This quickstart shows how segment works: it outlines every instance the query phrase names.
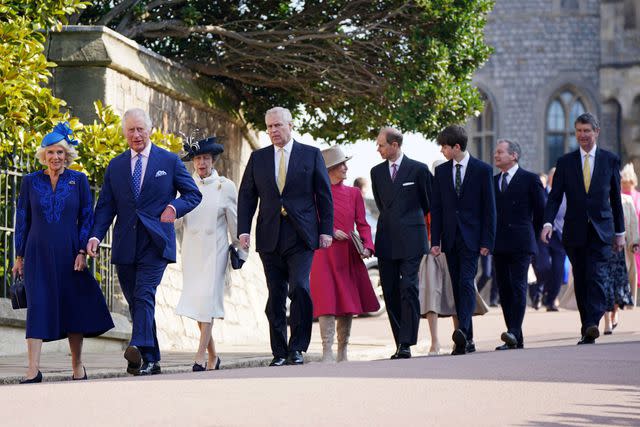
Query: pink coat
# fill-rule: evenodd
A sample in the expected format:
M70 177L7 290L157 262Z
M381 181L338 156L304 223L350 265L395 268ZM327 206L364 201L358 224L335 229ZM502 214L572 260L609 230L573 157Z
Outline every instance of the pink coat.
M332 245L326 249L320 249L315 252L311 270L310 283L314 317L325 315L333 315L337 316L358 314L379 310L379 304L374 292L364 263L351 240L338 240L334 238ZM363 241L364 246L373 252L374 247L370 227L365 218L365 208L363 199L360 192L357 188L346 186L341 183L331 186L334 206L334 230L341 230L348 234L354 229L354 224Z

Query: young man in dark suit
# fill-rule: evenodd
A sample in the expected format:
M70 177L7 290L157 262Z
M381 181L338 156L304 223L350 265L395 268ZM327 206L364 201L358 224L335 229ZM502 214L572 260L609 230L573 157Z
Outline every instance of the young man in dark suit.
M605 305L607 265L611 256L611 250L623 250L625 243L624 217L621 200L620 175L620 160L616 155L600 148L596 144L600 128L598 121L591 113L584 113L577 118L574 124L579 149L563 156L558 160L544 216L545 223L541 235L543 242L548 243L552 233L552 224L564 196L566 197L566 212L562 236L562 241L572 265L576 300L581 320L581 338L577 344L593 344L599 336L598 324L605 311Z
M202 196L195 183L178 156L152 144L149 138L152 126L148 114L139 108L126 111L123 117L123 131L130 149L111 160L106 170L103 184L95 211L94 222L86 252L91 256L97 256L98 246L115 218L112 249L112 262L116 267L121 288L128 303L132 321L132 334L130 344L123 355L128 362L127 372L133 375L151 375L161 373L159 348L154 317L156 291L168 263L176 261L176 240L173 222L191 211L200 203Z
M426 165L411 159L401 152L403 136L398 130L391 128L382 128L377 139L377 150L385 161L372 168L371 173L372 188L376 204L380 212L377 225L375 245L384 297L390 323L396 346L396 351L390 358L395 359L411 358L410 346L416 345L420 315L418 284L418 273L421 259L428 250L428 241L425 218L429 211L432 176Z
M442 153L449 161L436 168L433 188L431 234L431 254L438 257L442 251L446 254L459 324L452 336L455 346L452 354L459 355L474 352L472 317L475 310L475 280L479 256L489 254L494 245L496 225L496 212L493 182L493 174L491 166L470 156L466 150L468 137L463 127L451 124L436 137Z
M504 139L498 140L494 156L495 165L501 172L494 176L497 217L497 224L494 257L496 276L504 319L508 330L502 334L501 338L504 344L497 347L496 350L506 350L524 347L523 340L522 325L526 308L527 288L527 275L532 256L537 250L537 237L542 227L544 208L544 189L538 176L520 167L518 163L521 155L521 147L515 142Z
M329 178L320 149L296 142L292 137L292 116L288 109L276 107L267 111L265 118L267 129L272 145L253 152L250 157L241 182L238 200L238 232L240 243L245 250L249 249L252 220L260 200L256 231L256 249L263 263L269 294L266 311L269 322L271 347L274 356L270 366L295 365L304 363L302 352L307 352L311 335L313 314L309 278L314 251L319 248L327 248L332 244L333 228L333 204ZM286 296L291 299L290 317L291 337L287 343Z

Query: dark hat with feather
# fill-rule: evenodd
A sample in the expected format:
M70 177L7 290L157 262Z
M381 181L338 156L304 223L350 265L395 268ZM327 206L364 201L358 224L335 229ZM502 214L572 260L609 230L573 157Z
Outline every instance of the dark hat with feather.
M222 144L217 143L217 137L213 136L194 142L188 140L183 144L183 148L186 154L182 158L183 161L191 161L196 156L209 153L213 156L216 156L220 154L225 150Z

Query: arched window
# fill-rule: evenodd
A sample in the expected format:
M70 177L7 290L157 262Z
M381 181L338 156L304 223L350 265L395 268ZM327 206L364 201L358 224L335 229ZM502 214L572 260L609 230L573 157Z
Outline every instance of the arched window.
M636 0L624 0L623 11L624 21L623 28L626 30L631 30L635 29L638 25L638 21L640 20L638 15L639 13L638 9L640 6Z
M575 139L574 123L577 117L586 111L585 104L582 98L577 94L569 90L565 90L553 97L547 109L546 120L546 131L547 163L548 168L555 166L557 159L567 152L577 149L578 145Z
M494 108L492 103L484 93L480 91L480 96L484 103L484 108L481 114L471 119L467 126L469 137L469 145L468 150L473 156L492 165L495 133L494 126Z
M598 139L598 145L620 155L622 154L621 133L622 120L621 113L621 108L619 102L614 99L603 102L600 120L601 129Z

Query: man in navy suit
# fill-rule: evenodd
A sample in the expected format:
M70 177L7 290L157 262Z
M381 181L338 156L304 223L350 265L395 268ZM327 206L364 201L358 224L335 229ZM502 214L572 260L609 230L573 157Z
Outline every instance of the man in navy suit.
M377 149L384 161L371 169L372 190L379 214L375 239L375 246L384 298L390 323L396 346L396 351L390 359L411 358L410 346L416 345L420 315L418 283L419 266L423 256L428 250L428 242L425 218L429 210L432 175L425 164L412 160L401 152L403 136L398 130L391 128L382 128L377 138Z
M256 229L256 249L263 263L269 294L266 310L270 328L270 337L273 359L270 366L281 366L285 364L302 364L304 360L302 353L307 351L311 335L313 314L309 278L314 251L319 248L327 248L332 244L333 228L333 205L329 177L319 149L295 141L291 136L292 126L292 115L286 108L276 107L267 111L265 116L266 126L272 145L253 152L250 157L241 182L238 201L238 235L243 249L249 249L251 225L259 200L260 204ZM286 295L291 299L290 317L291 337L287 344Z
M459 324L452 336L455 346L452 354L457 355L474 352L472 317L475 310L476 292L474 280L476 275L479 255L488 255L494 246L496 227L496 212L492 168L487 164L470 156L466 150L468 137L463 127L451 124L436 137L442 153L449 161L436 168L433 188L431 234L431 254L438 257L442 251L446 254Z
M202 195L178 156L152 144L149 138L152 125L148 114L139 108L126 111L123 118L123 131L130 149L111 160L106 170L103 184L95 212L94 223L86 249L90 256L97 256L98 246L116 217L113 233L112 262L116 267L121 288L128 303L132 319L132 335L129 347L125 350L125 358L128 362L127 372L134 375L160 374L160 355L154 318L156 289L160 282L167 264L176 260L176 242L173 222L195 208L200 202ZM177 191L181 195L176 199Z
M494 177L497 217L497 224L494 257L496 276L503 314L507 329L501 336L503 343L495 350L504 350L524 348L522 326L526 308L527 288L527 275L532 256L537 250L537 237L542 227L544 208L544 189L538 176L520 167L518 163L521 155L521 149L518 143L506 139L498 140L494 156L495 165L501 172Z
M557 162L552 189L548 197L544 218L545 222L541 235L543 242L548 243L552 233L552 224L564 196L566 197L566 212L562 236L562 240L572 265L575 294L581 321L581 338L577 344L593 344L599 336L598 324L605 311L607 264L611 256L612 244L614 250L623 250L625 243L624 217L621 201L620 174L620 161L616 155L600 148L596 144L600 128L598 121L591 113L584 113L577 118L574 124L577 142L581 146L578 150L564 155Z

